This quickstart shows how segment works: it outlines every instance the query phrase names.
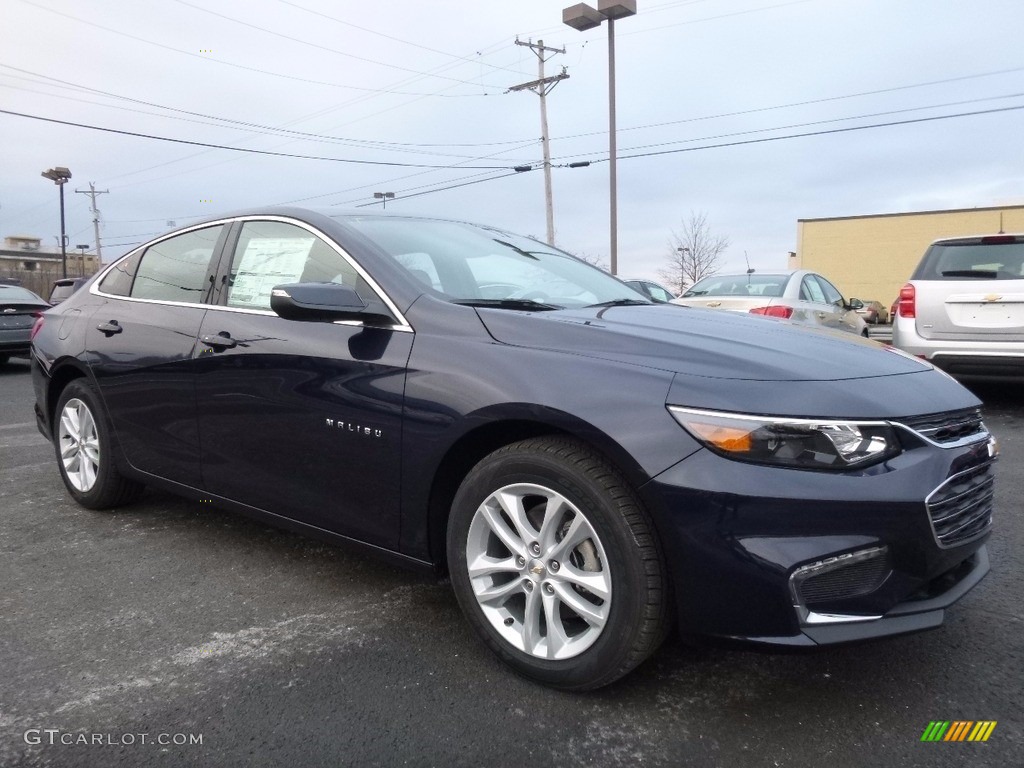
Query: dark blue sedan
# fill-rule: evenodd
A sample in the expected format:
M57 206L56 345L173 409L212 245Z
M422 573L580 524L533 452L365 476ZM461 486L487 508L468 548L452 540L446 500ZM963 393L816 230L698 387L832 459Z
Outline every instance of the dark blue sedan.
M128 504L149 484L330 540L356 543L409 565L447 572L470 625L497 655L522 674L562 689L581 690L608 684L647 659L674 624L684 633L794 648L853 641L939 626L946 608L982 579L989 567L984 544L992 528L994 444L972 394L929 364L848 334L764 322L757 318L653 302L601 271L535 240L462 222L373 214L328 215L289 208L230 214L166 234L126 255L42 318L35 330L33 365L38 427L54 444L59 471L73 499L90 509Z

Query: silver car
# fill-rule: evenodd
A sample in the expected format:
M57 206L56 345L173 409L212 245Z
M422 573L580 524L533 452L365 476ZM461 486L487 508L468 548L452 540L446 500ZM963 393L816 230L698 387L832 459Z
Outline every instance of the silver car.
M821 275L806 269L782 272L717 275L703 278L671 303L755 314L785 319L798 324L847 331L866 337L868 332L866 323L853 307L861 303L854 299L846 300L834 285Z
M997 235L937 240L930 246L907 284L901 289L893 322L893 345L923 358L961 378L988 379L1024 378L1024 235Z

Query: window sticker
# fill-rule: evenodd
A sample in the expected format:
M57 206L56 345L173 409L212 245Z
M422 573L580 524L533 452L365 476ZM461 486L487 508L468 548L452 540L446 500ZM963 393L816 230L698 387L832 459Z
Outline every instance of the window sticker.
M291 238L263 238L257 237L249 240L233 278L229 305L269 309L271 289L276 285L299 282L311 250L315 242L315 237Z

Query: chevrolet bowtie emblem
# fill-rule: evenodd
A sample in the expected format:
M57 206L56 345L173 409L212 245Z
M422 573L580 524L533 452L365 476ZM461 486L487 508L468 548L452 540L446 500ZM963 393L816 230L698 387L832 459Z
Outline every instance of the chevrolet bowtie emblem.
M706 306L709 307L717 307L721 305L721 301L714 301L712 302L708 302Z
M984 301L988 302L992 302L999 301L1003 296L996 294L989 294L984 297Z

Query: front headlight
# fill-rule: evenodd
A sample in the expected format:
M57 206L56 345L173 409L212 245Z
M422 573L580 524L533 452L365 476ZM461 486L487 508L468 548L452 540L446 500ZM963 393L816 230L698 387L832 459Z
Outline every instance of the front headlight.
M753 416L698 410L675 406L667 406L675 419L697 440L716 453L736 460L806 469L841 470L866 466L896 455L901 449L894 429L885 421L860 421Z

